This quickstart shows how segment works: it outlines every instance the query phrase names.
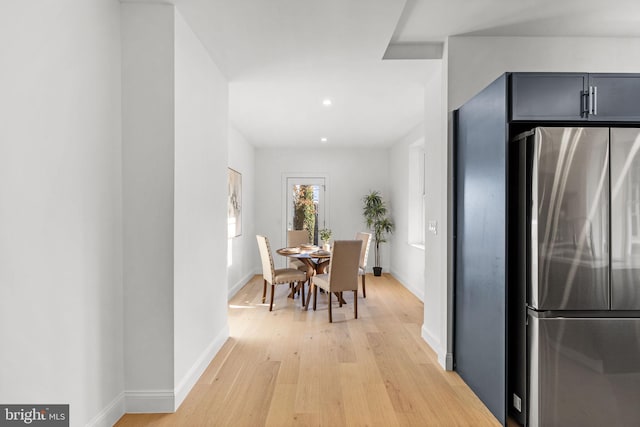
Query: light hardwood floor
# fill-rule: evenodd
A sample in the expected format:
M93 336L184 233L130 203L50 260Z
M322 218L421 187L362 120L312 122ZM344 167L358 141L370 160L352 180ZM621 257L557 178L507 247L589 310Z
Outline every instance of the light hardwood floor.
M347 304L339 309L334 296L334 324L328 324L326 295L320 294L317 310L302 311L299 298L287 298L288 286L277 286L273 312L268 312L268 304L261 303L262 277L256 276L229 302L230 337L175 414L126 414L115 426L331 426L471 426L475 427L500 425L456 373L444 371L437 362L435 354L420 336L423 319L423 304L392 277L386 274L381 277L367 276L367 298L358 297L358 319L353 318L352 292L344 294Z

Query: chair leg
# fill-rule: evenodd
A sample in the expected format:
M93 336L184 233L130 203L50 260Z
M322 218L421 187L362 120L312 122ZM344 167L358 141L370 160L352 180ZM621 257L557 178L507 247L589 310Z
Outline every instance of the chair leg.
M302 305L304 305L305 297L305 292L304 285L305 287L305 283L304 281L302 282L298 282L298 286L300 286L301 298L302 298L301 301Z
M270 307L269 311L272 311L273 307L274 297L274 291L275 285L273 284L271 284L271 294Z
M264 303L266 298L266 296L267 282L265 278L263 285L263 288L262 303Z
M313 288L313 292L314 296L313 303L313 309L315 312L316 308L316 304L317 298L318 288L314 283Z
M363 294L363 298L366 298L366 294L365 279L365 274L363 274L362 277L362 284Z
M327 292L328 296L328 308L329 322L332 323L332 311L331 296L331 292Z
M339 307L342 307L343 303L343 293L341 292L339 292L337 296L338 298L339 303Z
M358 317L357 304L357 290L354 290L354 311L355 319L359 318Z

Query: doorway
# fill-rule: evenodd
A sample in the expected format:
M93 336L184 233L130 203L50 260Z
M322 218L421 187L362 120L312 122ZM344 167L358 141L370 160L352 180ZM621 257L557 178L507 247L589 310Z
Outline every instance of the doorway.
M312 177L286 176L285 205L286 218L284 234L284 242L286 242L286 232L289 230L307 230L309 234L311 243L318 245L319 241L319 230L326 228L326 177Z

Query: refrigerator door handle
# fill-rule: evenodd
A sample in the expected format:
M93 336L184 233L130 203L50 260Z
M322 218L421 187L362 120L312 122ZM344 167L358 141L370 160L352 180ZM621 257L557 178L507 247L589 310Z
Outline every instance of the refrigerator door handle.
M593 86L589 86L589 93L588 97L589 99L589 103L588 114L593 114L593 104L594 106L593 99Z
M597 86L594 86L593 89L593 100L594 98L593 107L593 114L596 115L597 115Z
M539 207L538 202L539 187L538 177L541 137L541 130L537 128L533 136L533 145L531 165L531 177L530 186L531 196L530 219L531 226L529 232L530 243L529 248L530 251L528 255L530 266L529 278L530 282L529 286L530 292L528 303L533 307L539 307L539 276L539 254L538 235Z

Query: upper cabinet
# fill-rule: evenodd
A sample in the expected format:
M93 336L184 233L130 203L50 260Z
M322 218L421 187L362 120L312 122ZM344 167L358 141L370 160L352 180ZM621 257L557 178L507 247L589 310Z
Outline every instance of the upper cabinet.
M588 85L588 74L570 73L512 73L511 78L511 120L538 121L558 120L565 121L586 120L586 100L583 93Z
M600 74L578 73L512 73L511 78L511 120L517 121L640 121L640 74Z
M589 74L589 86L592 92L594 108L588 119L599 121L640 121L640 74Z

